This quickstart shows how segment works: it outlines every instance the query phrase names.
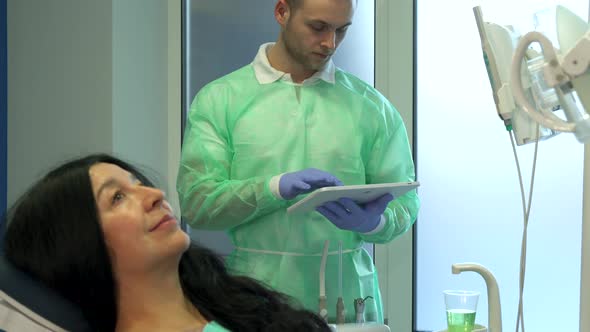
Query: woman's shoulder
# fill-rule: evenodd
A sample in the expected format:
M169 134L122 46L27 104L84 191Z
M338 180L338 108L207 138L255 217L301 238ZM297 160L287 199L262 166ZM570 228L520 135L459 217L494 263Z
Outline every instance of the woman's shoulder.
M203 327L203 332L229 332L231 331L223 327L216 322L214 321L212 321L205 325L204 329Z

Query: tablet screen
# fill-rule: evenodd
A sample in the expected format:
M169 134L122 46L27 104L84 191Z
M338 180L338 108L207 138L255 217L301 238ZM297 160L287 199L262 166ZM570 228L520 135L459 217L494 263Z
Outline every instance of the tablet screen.
M288 208L287 211L289 214L310 212L314 211L319 206L327 202L338 200L339 198L346 197L350 198L358 203L365 203L371 201L388 193L393 195L394 199L419 186L419 182L403 182L399 183L387 183L363 185L337 186L320 188L312 192L305 197Z

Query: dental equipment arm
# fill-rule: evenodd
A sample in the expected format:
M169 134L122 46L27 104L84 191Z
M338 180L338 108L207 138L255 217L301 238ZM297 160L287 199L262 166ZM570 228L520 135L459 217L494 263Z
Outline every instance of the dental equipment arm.
M458 274L462 272L469 271L475 272L479 274L483 277L487 287L488 305L488 332L502 332L501 309L499 291L496 279L488 269L481 265L474 263L458 263L452 265L452 274Z
M529 46L534 42L539 42L542 48L545 60L548 64L545 68L545 78L550 77L553 79L547 82L552 86L556 82L566 82L567 76L560 68L556 53L549 39L539 32L530 32L523 36L516 49L513 59L511 77L513 94L516 101L529 116L541 125L563 132L575 132L575 124L567 122L563 120L551 113L540 113L534 108L525 96L522 86L522 81L521 77L523 58ZM559 95L560 89L556 88Z
M588 23L563 7L557 6L557 29L560 48L567 51L561 64L550 41L543 35L537 32L529 32L518 45L512 66L513 92L517 102L537 121L545 125L553 125L554 121L535 113L522 95L522 86L515 74L520 68L522 57L526 47L535 41L541 43L546 64L544 73L545 81L557 91L568 121L555 121L555 128L561 128L565 131L574 132L578 141L585 144L584 151L584 167L582 221L581 266L580 295L580 332L590 332L590 276L590 143L590 117L586 112L590 107L590 73L587 68L590 61L588 54L589 48L589 28ZM583 110L577 113L577 105L571 101L571 97L564 94L575 90L581 102Z
M582 226L581 261L580 299L580 332L590 332L590 315L587 314L590 310L590 193L587 192L590 190L590 144L585 144L584 151L585 156L584 160L583 191L582 213L583 217Z
M477 5L473 10L480 38L484 62L492 90L494 102L498 115L502 119L507 130L513 132L517 145L522 145L547 139L558 134L555 130L540 126L523 111L517 104L513 95L511 84L511 65L515 49L520 36L511 26L504 26L490 22L485 22L483 16L481 8ZM557 104L558 98L554 90L539 83L539 76L542 76L542 58L535 50L527 50L525 59L529 60L527 70L520 73L525 96L541 112L550 114L561 107Z
M567 53L563 59L562 67L565 72L569 75L574 78L583 75L587 71L590 64L590 34L587 33L576 45L571 51Z
M500 57L496 57L494 53L494 49L491 44L490 38L488 38L486 30L486 24L483 19L483 15L480 6L473 8L480 39L484 60L488 74L490 83L492 87L494 101L499 115L506 125L510 125L515 107L510 87L507 82L507 78L503 79L498 68L498 62L502 60Z

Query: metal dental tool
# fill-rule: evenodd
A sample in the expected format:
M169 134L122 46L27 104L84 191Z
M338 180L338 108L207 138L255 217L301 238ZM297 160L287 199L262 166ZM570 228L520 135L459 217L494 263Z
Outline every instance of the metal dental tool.
M320 282L319 287L320 291L319 298L319 314L327 323L328 319L327 300L325 286L325 271L328 252L329 246L329 240L326 240L324 244L323 252L321 260L321 264L320 268L319 277Z
M354 307L355 311L356 323L363 323L365 322L364 317L365 301L369 298L373 299L373 297L372 296L368 296L363 299L364 298L358 298L354 300Z
M337 301L336 309L337 317L337 324L344 324L345 322L345 312L343 300L342 295L342 243L340 240L338 246L339 263L338 286L339 291L339 295Z

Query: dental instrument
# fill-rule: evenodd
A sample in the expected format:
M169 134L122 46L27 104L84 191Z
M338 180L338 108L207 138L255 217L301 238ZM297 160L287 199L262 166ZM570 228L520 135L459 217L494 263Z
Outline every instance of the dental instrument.
M337 321L342 321L335 324L328 324L332 332L392 332L388 326L381 323L373 322L364 323L364 302L372 296L368 296L363 299L361 298L354 300L356 317L357 322L353 323L346 323L344 319L345 315L344 304L342 300L342 270L342 244L340 241L339 244L338 252L339 258L339 300L342 304L337 304L337 315L341 315L341 319L337 317ZM319 276L320 285L319 306L318 311L320 316L328 323L328 316L325 273L327 258L329 254L329 240L325 240L321 260ZM359 299L362 306L360 311L357 310L357 302Z
M319 297L319 309L318 314L328 323L328 319L327 300L325 286L325 271L326 265L329 246L330 241L325 239L323 250L319 274L319 288L320 292Z
M590 318L587 314L590 310L590 242L590 167L590 117L586 112L590 107L590 74L588 67L590 60L588 56L590 44L590 30L587 23L564 7L557 6L557 31L561 50L566 52L559 58L550 40L538 32L530 32L523 36L516 49L512 65L513 93L518 104L536 121L544 125L552 125L552 121L536 113L528 101L524 98L520 78L515 75L515 71L521 70L523 54L528 46L535 41L540 43L543 49L544 65L544 77L547 84L555 89L566 114L567 121L560 120L557 127L568 129L563 131L573 132L578 140L585 145L583 192L581 270L580 295L580 332L590 332Z
M479 7L474 8L484 52L484 59L494 94L494 98L498 111L508 130L514 130L514 136L519 137L518 128L510 123L516 114L524 114L544 128L558 132L572 132L580 143L584 143L584 165L581 256L580 305L579 332L590 332L590 315L584 314L590 312L590 143L590 116L587 112L590 108L590 29L588 23L564 7L557 5L556 16L559 49L554 48L553 43L542 33L534 31L520 37L514 49L505 49L513 52L509 73L509 81L501 74L506 72L506 56L509 52L494 52L488 28L489 23L484 24ZM488 323L495 325L490 327L490 332L499 331L501 321L493 320ZM538 43L541 48L540 54L533 54L529 46L534 43ZM544 135L537 134L530 142L554 136L554 134ZM563 110L566 120L562 119L552 112L558 108ZM525 232L529 213L525 210ZM524 271L521 265L521 294ZM519 303L519 315L522 315L522 303ZM523 241L523 249L526 245L526 232ZM466 267L456 266L457 272ZM535 90L535 84L543 88ZM510 86L510 91L501 88ZM498 311L500 310L498 293ZM500 59L500 53L505 56ZM484 271L480 268L478 272Z
M337 318L337 324L344 324L345 322L345 313L343 300L342 295L342 241L339 241L338 246L339 263L338 282L339 295L338 296L336 308Z
M556 135L560 132L543 126L539 128L538 124L527 116L518 106L513 95L510 80L511 75L510 68L512 57L520 36L509 26L503 26L493 23L484 21L481 7L473 7L476 22L481 41L481 47L488 76L492 89L494 101L499 116L503 121L508 131L513 129L517 145L521 145L547 139ZM552 112L560 109L555 92L541 83L538 77L540 71L539 56L531 49L526 55L530 61L529 71L521 73L525 86L527 97L535 103L536 108L553 116Z
M358 323L363 323L365 322L364 317L365 301L370 298L373 299L373 297L371 296L367 296L363 299L364 298L358 298L354 300L355 318L355 322Z

